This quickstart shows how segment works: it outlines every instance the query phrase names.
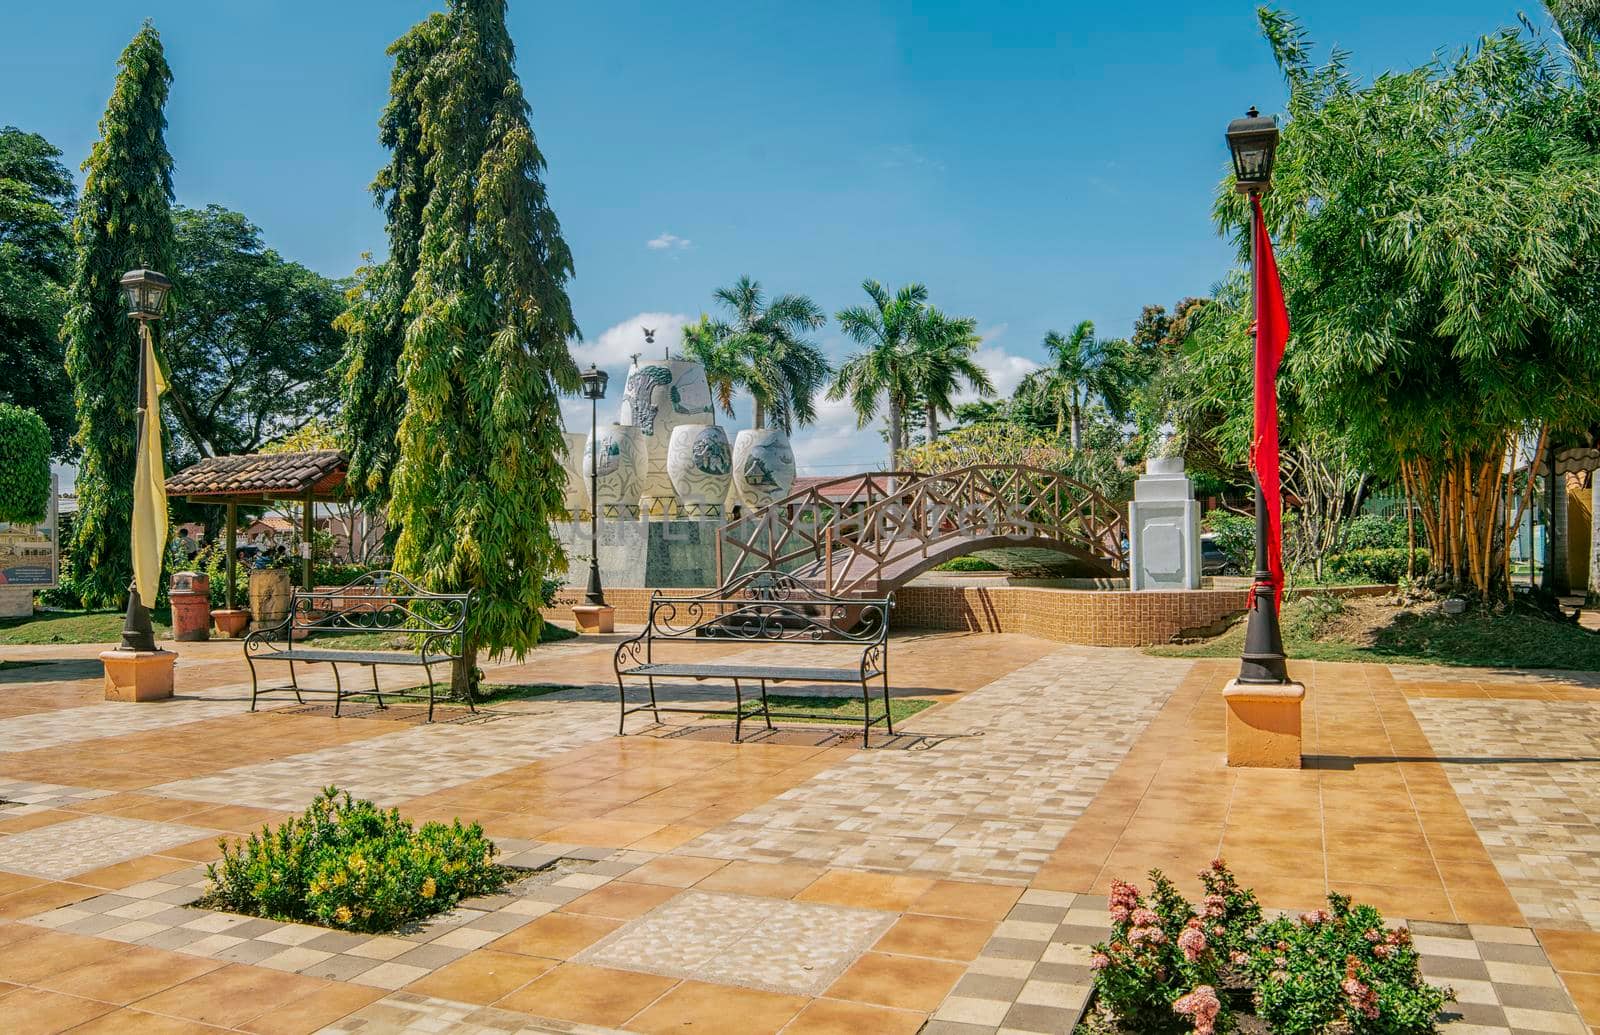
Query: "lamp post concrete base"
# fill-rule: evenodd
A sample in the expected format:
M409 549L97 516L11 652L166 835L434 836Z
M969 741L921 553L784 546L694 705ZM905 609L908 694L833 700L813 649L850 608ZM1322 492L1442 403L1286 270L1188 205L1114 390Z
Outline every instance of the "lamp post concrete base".
M1253 684L1232 680L1225 687L1227 764L1231 767L1248 767L1298 769L1302 767L1302 731L1301 716L1305 687L1299 683Z
M577 631L581 634L608 634L614 632L614 623L615 607L608 605L578 604L572 608Z
M113 650L103 652L99 655L104 665L105 700L111 701L139 702L172 698L174 690L174 669L177 653L169 651L134 651Z

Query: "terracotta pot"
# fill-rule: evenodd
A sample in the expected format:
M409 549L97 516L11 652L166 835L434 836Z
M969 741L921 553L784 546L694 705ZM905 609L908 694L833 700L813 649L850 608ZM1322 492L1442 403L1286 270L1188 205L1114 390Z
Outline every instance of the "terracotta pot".
M250 614L248 610L240 609L217 609L211 611L210 615L219 636L232 639L242 636L249 622Z

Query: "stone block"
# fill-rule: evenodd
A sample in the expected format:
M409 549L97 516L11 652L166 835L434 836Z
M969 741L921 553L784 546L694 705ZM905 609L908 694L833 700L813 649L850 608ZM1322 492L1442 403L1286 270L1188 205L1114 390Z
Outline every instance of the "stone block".
M579 604L572 608L577 631L581 634L603 634L615 632L615 608L609 605L599 605Z
M1305 689L1298 683L1274 684L1247 684L1232 679L1223 689L1226 712L1227 761L1229 766L1298 769L1302 767L1302 728L1301 715Z
M103 652L99 655L104 665L105 699L110 701L139 702L172 698L174 689L174 667L177 653L159 650L153 652L112 650Z

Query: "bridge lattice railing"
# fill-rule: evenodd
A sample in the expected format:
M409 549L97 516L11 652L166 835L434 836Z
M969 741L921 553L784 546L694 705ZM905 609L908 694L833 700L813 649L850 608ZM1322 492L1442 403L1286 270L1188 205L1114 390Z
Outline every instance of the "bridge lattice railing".
M958 540L1055 541L1119 570L1126 570L1123 510L1086 484L1047 469L995 464L972 466L934 475L896 473L834 480L811 487L726 526L717 544L724 580L756 566L787 567L810 564L813 578L834 593L850 593L874 586L890 564ZM857 481L859 490L842 500L828 498L826 489Z

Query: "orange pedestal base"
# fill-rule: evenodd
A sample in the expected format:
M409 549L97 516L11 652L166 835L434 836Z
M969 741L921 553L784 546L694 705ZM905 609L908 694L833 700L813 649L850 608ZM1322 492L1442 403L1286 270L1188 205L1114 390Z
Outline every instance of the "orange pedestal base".
M1222 691L1226 709L1227 762L1229 766L1297 769L1302 767L1302 737L1301 714L1305 690L1302 684L1291 683L1279 685L1243 684L1234 679Z
M169 651L135 652L114 650L100 653L105 669L105 699L112 701L137 702L172 698L174 689L174 666L178 654Z
M598 634L614 632L614 622L615 608L609 605L597 605L582 604L572 607L577 631L581 634Z

